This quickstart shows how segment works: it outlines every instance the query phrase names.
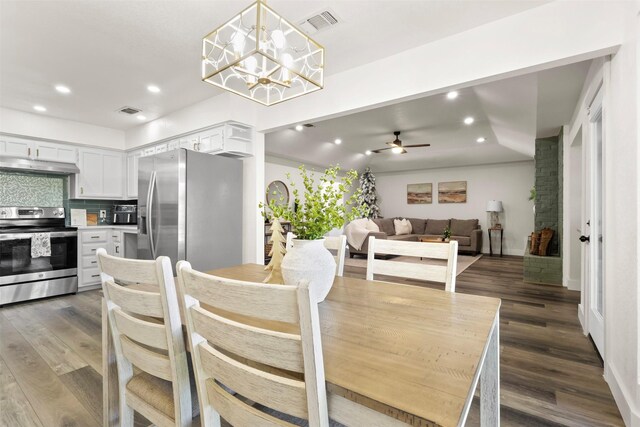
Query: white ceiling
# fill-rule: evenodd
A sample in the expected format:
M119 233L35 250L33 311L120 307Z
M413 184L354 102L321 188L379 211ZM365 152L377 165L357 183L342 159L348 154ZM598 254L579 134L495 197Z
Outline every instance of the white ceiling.
M45 1L1 0L0 5L0 106L30 112L36 104L46 106L46 115L119 129L127 129L140 124L137 118L114 112L124 105L141 108L148 121L220 93L217 89L200 81L200 38L250 3L246 1L133 1L49 0ZM295 23L328 8L341 20L340 24L313 37L327 48L326 73L331 74L539 6L549 0L509 0L351 1L271 0L268 4ZM55 84L65 84L73 90L72 94L64 96L52 90ZM148 84L158 85L163 91L159 94L151 94L145 89Z
M570 121L588 71L590 60L548 70L462 89L457 99L449 101L444 93L314 123L314 127L299 132L293 129L284 129L266 135L266 151L270 155L309 164L325 166L338 163L345 168L361 168L368 165L380 172L496 163L529 160L533 157L536 138L558 135L561 127ZM365 151L386 147L385 142L393 140L395 130L403 131L400 137L404 145L430 143L428 148L408 148L408 154L397 155L389 151L379 154L365 155ZM476 121L467 127L462 120L469 115ZM485 137L487 142L480 144L475 141L480 137ZM334 144L336 137L342 139L342 145Z

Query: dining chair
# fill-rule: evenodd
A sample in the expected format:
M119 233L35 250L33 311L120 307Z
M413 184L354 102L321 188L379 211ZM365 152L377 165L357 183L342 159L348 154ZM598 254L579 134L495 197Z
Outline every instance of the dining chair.
M202 427L219 426L221 417L233 426L275 425L292 426L286 416L308 420L310 427L329 426L318 310L318 306L311 301L307 282L295 286L245 282L209 275L192 269L188 262L180 261L177 266L179 286L184 296L185 316L201 411ZM261 407L270 409L262 412Z
M376 239L373 235L369 240L366 280L373 280L376 274L444 283L446 291L455 292L457 261L458 241L452 241L448 243L402 241L382 239ZM390 255L425 258L446 261L446 265L437 265L424 263L400 261L391 259L377 259L375 255Z
M96 253L101 274L102 287L107 308L108 320L112 336L118 374L120 427L133 427L134 410L141 414L155 425L162 427L191 426L193 414L197 415L196 395L191 390L188 363L180 318L178 302L170 259L164 256L149 261L125 259L108 255L101 247Z
M345 256L347 243L345 234L338 236L325 236L324 245L328 250L332 250L336 252L334 258L336 262L336 276L343 276L344 270ZM286 250L288 251L293 245L293 240L296 236L292 233L288 231L286 239Z

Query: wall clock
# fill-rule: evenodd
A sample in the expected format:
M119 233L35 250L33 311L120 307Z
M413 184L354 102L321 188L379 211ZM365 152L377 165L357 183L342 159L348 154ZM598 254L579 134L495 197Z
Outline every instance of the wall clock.
M267 188L266 201L268 206L273 199L277 206L284 206L288 205L289 201L289 191L285 183L279 180L277 180L270 183ZM282 196L284 200L280 200Z

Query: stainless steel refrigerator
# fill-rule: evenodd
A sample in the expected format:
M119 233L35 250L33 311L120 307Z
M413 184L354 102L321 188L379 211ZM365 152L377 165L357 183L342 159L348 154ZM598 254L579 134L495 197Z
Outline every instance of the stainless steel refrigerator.
M139 159L138 180L138 259L154 259L159 256L170 256L174 270L178 260L188 260L194 268L201 271L241 264L242 260L242 191L243 187L242 162L234 158L201 153L184 149L179 149Z

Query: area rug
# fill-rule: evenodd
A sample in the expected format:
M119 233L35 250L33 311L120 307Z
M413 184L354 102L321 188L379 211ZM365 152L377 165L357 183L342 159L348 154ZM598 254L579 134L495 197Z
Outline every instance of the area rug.
M482 253L476 256L466 255L458 255L457 264L457 275L459 275L482 257ZM442 260L428 259L422 259L415 257L400 256L389 259L392 261L399 261L413 263L421 263L435 265L446 265L446 261ZM354 258L347 257L345 260L345 266L362 268L366 269L367 265L367 259L358 257Z

